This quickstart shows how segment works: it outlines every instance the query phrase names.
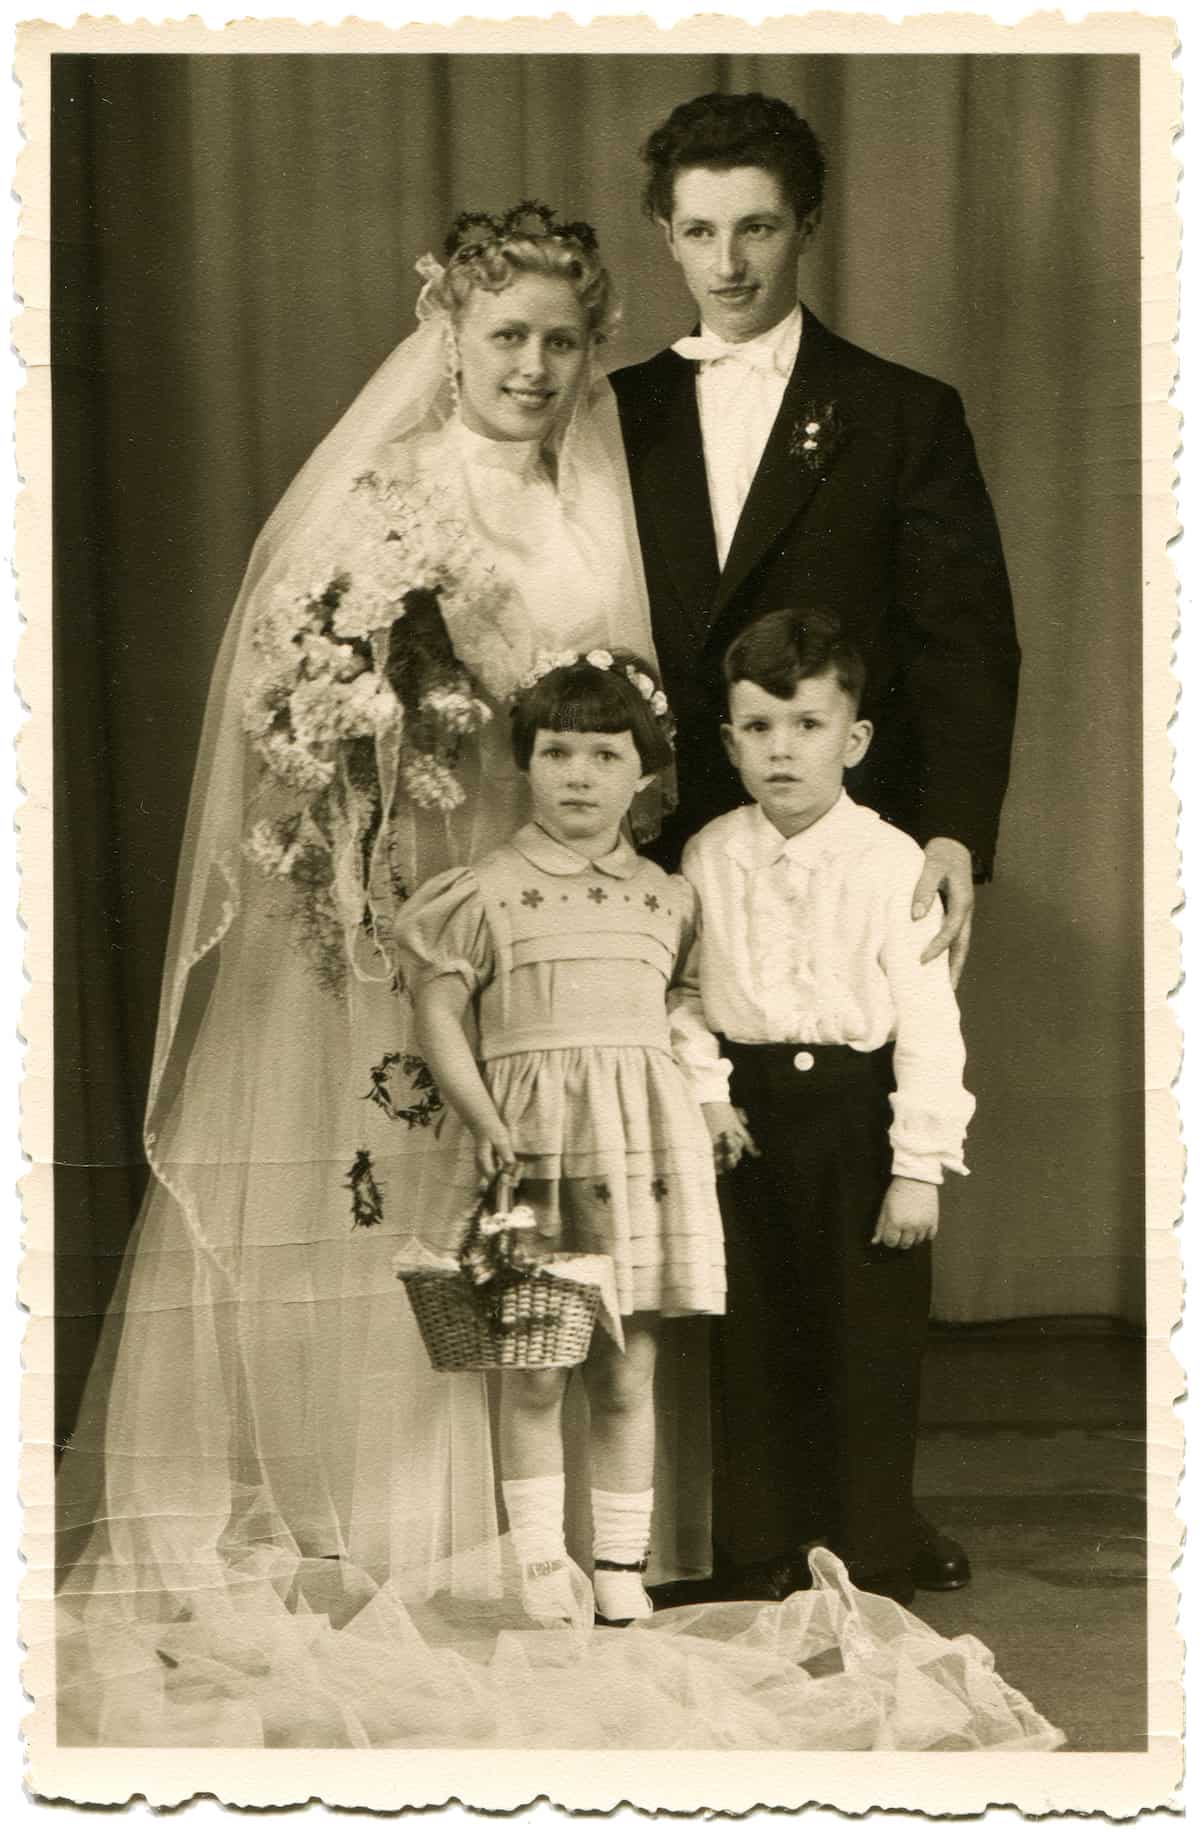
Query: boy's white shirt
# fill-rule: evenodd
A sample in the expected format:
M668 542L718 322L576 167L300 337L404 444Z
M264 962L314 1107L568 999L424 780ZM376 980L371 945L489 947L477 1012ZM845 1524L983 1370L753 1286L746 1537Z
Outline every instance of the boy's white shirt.
M728 1101L729 1064L721 1057L715 1033L740 1043L838 1044L871 1051L894 1041L896 1086L890 1132L894 1174L940 1184L944 1169L965 1173L962 1139L976 1104L962 1082L966 1054L945 954L924 965L919 956L940 927L940 907L914 923L910 905L924 857L913 840L843 793L825 816L791 839L780 834L756 805L740 808L708 824L686 847L680 869L697 893L697 937L670 998L673 1048L701 1102Z

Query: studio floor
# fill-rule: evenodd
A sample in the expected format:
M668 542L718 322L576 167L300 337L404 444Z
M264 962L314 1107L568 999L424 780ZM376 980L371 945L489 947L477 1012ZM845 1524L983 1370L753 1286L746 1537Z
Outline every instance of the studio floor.
M1146 1737L1145 1447L1141 1340L1102 1324L1040 1319L1010 1326L934 1331L925 1366L922 1438L916 1491L926 1515L968 1547L974 1570L973 1584L957 1594L918 1593L915 1610L944 1635L972 1632L992 1649L1000 1673L1066 1734L1067 1750L1124 1751L1144 1748Z

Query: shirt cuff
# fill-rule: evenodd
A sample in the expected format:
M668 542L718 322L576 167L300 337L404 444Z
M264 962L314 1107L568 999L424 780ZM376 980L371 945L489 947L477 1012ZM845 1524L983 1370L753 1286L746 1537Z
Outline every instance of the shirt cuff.
M961 1085L956 1092L947 1091L943 1102L932 1104L894 1091L890 1097L892 1119L889 1131L894 1176L910 1177L925 1182L941 1184L945 1170L968 1175L963 1158L964 1136L975 1106L973 1097Z
M728 1103L730 1099L730 1079L732 1066L728 1059L719 1058L700 1067L683 1062L681 1068L688 1085L696 1099L702 1106L711 1103Z
M913 1153L902 1150L893 1151L892 1176L907 1178L936 1185L943 1184L943 1163L940 1157ZM966 1170L961 1167L955 1169Z

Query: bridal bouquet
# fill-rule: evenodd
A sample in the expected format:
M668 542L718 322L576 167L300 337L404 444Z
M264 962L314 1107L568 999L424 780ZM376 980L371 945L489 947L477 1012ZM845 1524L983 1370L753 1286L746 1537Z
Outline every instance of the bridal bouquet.
M369 473L356 480L335 533L312 558L305 577L282 579L259 608L250 634L257 664L244 701L243 726L265 770L268 813L257 821L244 844L248 856L268 877L288 882L297 894L301 936L323 983L339 986L345 970L345 943L356 928L376 929L380 913L406 896L401 867L390 855L387 818L399 798L426 810L453 810L466 794L457 770L464 741L492 718L486 692L503 692L514 594L491 566L449 494L430 481L419 489Z

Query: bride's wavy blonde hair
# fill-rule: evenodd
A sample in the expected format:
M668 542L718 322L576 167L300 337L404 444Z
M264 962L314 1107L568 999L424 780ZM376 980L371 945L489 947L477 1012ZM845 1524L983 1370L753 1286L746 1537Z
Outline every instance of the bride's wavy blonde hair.
M614 329L620 317L610 276L599 256L595 232L584 222L559 224L546 206L527 201L499 218L469 212L457 218L446 241L447 263L443 274L429 285L429 300L457 321L476 288L499 294L521 274L532 274L566 280L582 306L591 342L600 344Z

